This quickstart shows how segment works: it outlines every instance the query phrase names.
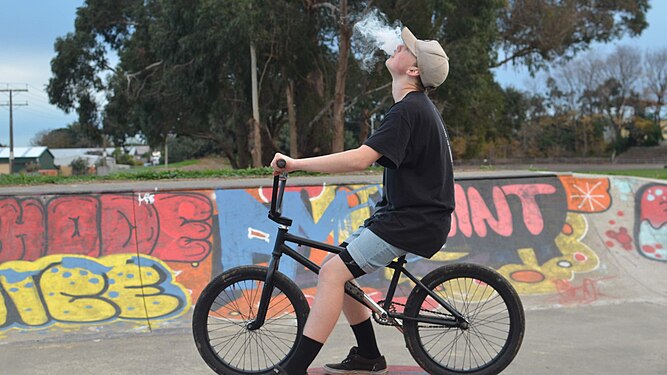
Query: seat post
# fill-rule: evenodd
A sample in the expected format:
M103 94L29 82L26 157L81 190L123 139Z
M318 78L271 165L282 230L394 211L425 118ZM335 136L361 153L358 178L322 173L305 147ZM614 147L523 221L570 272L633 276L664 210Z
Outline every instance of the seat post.
M383 307L385 310L389 310L401 275L403 270L404 266L407 262L405 259L407 255L403 255L390 265L394 270L393 276L388 288L387 293L384 300Z

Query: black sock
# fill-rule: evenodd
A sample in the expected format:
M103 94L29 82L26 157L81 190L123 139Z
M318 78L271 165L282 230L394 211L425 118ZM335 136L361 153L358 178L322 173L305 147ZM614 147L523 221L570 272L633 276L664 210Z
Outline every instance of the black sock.
M356 325L351 326L357 341L358 347L358 354L368 359L374 359L380 357L381 355L378 348L371 319L370 318L365 321Z
M299 375L306 374L308 368L314 360L321 349L323 345L323 343L318 342L304 335L297 347L295 356L284 366L284 370L290 375Z

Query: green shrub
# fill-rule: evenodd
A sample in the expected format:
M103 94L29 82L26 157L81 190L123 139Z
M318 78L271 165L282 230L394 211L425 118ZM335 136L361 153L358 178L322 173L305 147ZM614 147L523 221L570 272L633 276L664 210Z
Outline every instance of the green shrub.
M169 139L168 143L169 163L170 164L186 160L200 158L204 156L220 153L215 143L209 140L205 140L184 136L177 136ZM163 164L165 156L164 149L162 153L160 163Z
M25 165L25 169L26 173L34 173L39 171L40 169L40 164L37 162L29 162Z
M133 156L126 153L121 153L117 154L114 154L116 162L116 164L122 164L134 166L139 165L143 164L142 163L135 160Z
M70 164L71 169L72 167L72 174L76 176L84 176L88 174L88 163L86 159L84 158L75 158Z

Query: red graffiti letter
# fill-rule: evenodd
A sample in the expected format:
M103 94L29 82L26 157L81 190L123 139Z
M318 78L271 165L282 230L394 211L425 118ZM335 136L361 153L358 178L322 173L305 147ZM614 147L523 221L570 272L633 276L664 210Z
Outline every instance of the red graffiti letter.
M464 236L471 238L473 230L470 217L470 209L464 189L460 184L455 184L455 211L451 223L451 227L449 237L454 237L459 229Z
M499 187L494 186L492 191L493 199L497 213L497 220L493 215L477 190L473 187L468 187L468 198L470 202L472 217L472 221L475 232L481 237L486 237L487 233L486 223L495 232L500 235L507 237L511 235L513 230L512 225L512 215L505 196Z
M544 227L544 223L540 208L535 198L538 194L552 194L556 192L556 188L554 186L546 184L517 184L515 185L507 185L501 188L508 195L516 195L520 200L522 207L522 212L525 224L529 232L534 235L537 235L541 233Z
M100 214L99 199L89 196L60 196L50 201L47 206L48 254L79 254L94 257L100 257L99 221L97 216Z
M158 217L154 206L147 204L137 205L134 194L122 195L102 194L100 198L102 206L102 251L104 255L127 253L134 253L151 254L156 244L158 236Z
M0 263L12 260L23 260L30 261L35 260L44 255L46 251L45 247L44 210L42 203L38 200L33 198L29 198L24 200L12 198L0 199Z
M203 194L193 193L182 193L180 194L155 194L154 204L159 216L159 237L153 255L165 261L198 262L207 257L212 247L211 241L213 209L210 199Z

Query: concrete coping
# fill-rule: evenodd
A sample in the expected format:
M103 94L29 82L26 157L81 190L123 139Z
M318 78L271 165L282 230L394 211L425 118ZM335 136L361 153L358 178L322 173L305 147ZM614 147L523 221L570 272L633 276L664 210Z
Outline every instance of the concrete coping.
M249 188L261 186L268 186L272 184L271 175L260 178L242 178L194 179L164 180L111 182L59 185L9 186L0 188L0 196L33 195L64 194L111 193L159 191L230 189ZM316 176L301 176L289 177L288 186L300 186L318 184L334 185L339 184L357 184L382 183L382 174L376 173L372 174L336 174ZM548 177L557 176L552 172L500 171L479 172L455 172L455 180L459 181Z

